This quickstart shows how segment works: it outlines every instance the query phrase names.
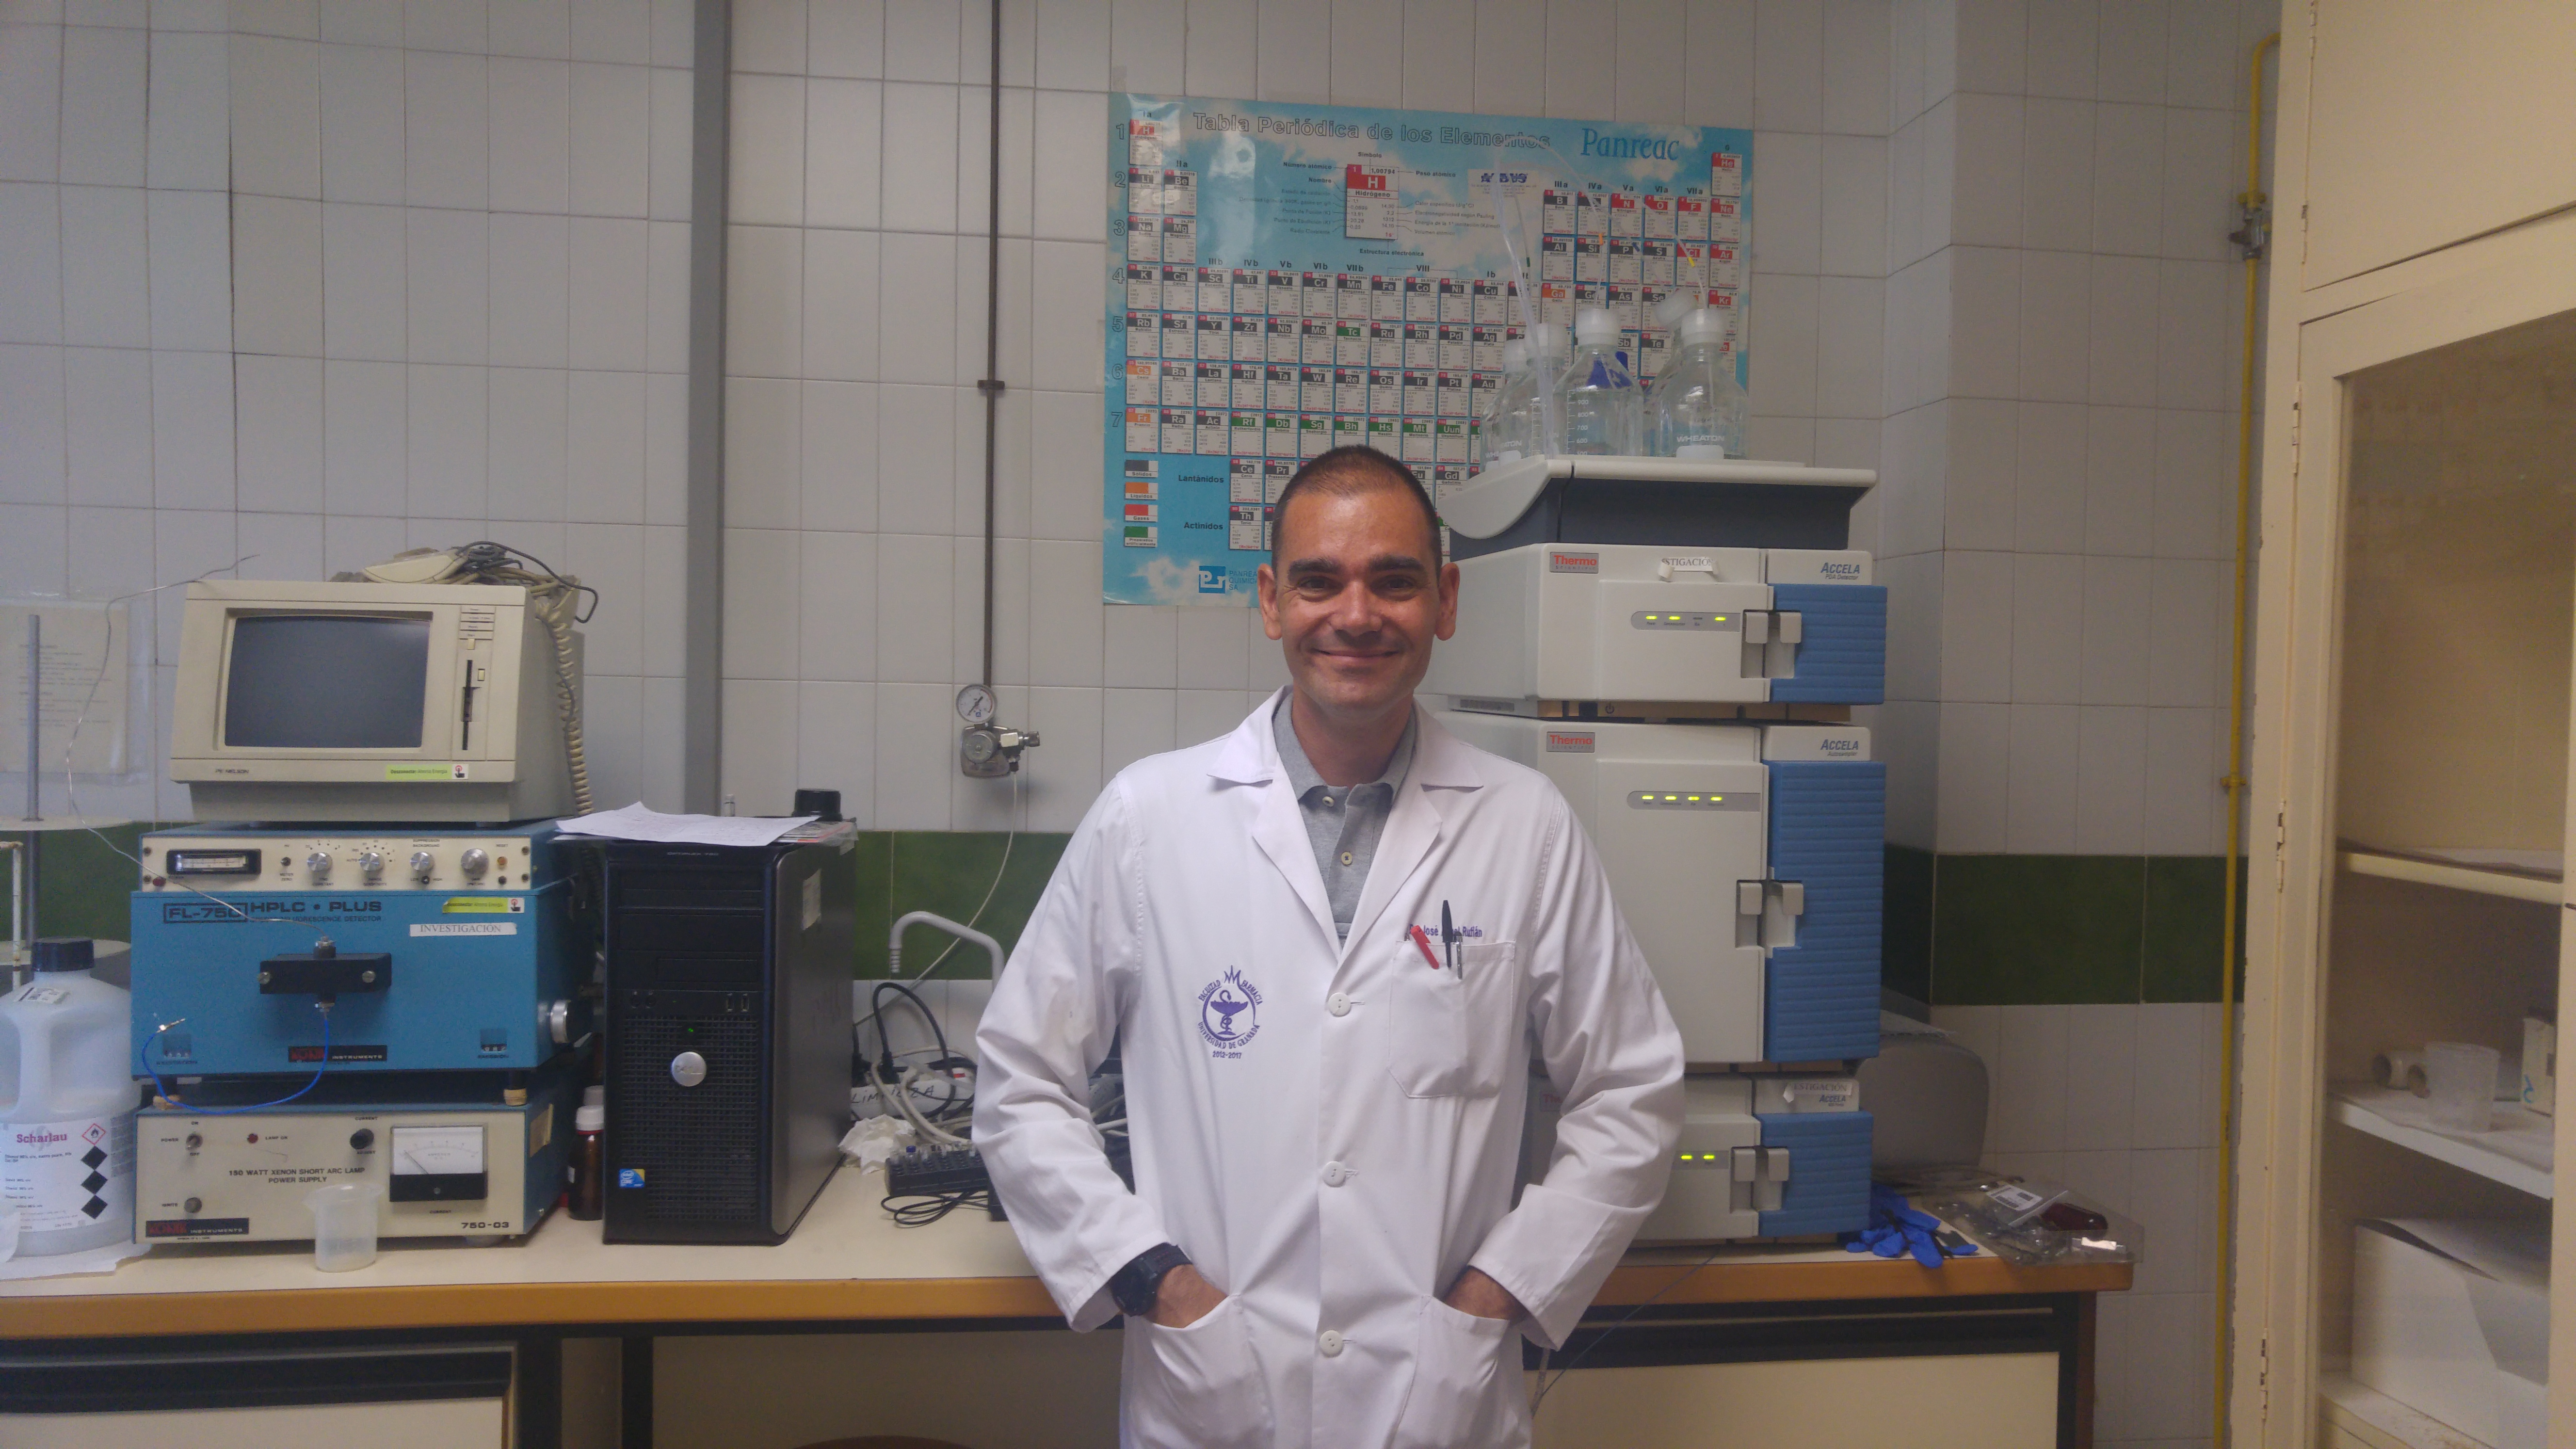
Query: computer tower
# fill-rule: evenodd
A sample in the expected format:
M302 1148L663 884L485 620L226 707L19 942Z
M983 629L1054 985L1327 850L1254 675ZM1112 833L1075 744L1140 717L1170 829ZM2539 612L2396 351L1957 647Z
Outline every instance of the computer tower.
M855 957L854 827L846 821L815 821L761 847L615 842L606 847L606 931L608 1011L605 1241L636 1243L778 1243L785 1240L835 1167L848 1116L852 973Z

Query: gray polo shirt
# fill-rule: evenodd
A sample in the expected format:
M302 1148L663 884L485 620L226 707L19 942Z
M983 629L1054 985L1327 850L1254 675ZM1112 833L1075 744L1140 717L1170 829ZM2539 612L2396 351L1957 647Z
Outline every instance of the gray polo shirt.
M1325 784L1298 742L1290 715L1290 700L1283 698L1274 712L1274 738L1315 854L1334 917L1338 936L1345 940L1397 791L1407 775L1415 747L1418 719L1411 718L1384 770L1376 780L1343 788Z

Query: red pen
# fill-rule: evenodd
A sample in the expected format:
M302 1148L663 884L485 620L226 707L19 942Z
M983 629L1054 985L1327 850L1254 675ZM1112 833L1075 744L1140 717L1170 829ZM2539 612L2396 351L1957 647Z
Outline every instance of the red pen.
M1442 966L1431 946L1428 937L1421 926L1415 925L1409 928L1409 934L1423 955L1427 963L1436 971Z

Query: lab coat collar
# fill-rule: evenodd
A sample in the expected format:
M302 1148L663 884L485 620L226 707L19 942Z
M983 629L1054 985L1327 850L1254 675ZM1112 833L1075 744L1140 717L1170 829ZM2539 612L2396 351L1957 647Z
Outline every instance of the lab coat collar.
M1286 778L1272 732L1274 712L1285 705L1289 687L1282 686L1263 702L1227 738L1209 768L1211 777L1235 785L1259 785ZM1488 783L1472 749L1442 727L1434 714L1417 699L1415 754L1399 799L1411 793L1412 786L1434 789L1478 789Z
M1409 775L1397 794L1354 915L1349 937L1337 946L1337 959L1346 958L1351 947L1369 938L1380 916L1440 837L1443 811L1437 792L1480 789L1486 782L1473 749L1448 732L1417 700L1415 757ZM1262 787L1252 832L1254 840L1307 906L1328 943L1335 940L1335 925L1321 876L1273 736L1273 713L1284 705L1288 689L1282 686L1229 736L1208 771L1220 783Z

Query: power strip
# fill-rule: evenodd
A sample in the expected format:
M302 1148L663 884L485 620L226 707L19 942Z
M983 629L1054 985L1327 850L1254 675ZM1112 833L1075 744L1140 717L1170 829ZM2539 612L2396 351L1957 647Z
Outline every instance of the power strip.
M991 1180L979 1152L972 1148L907 1149L888 1158L886 1165L887 1197L930 1196L991 1189Z

